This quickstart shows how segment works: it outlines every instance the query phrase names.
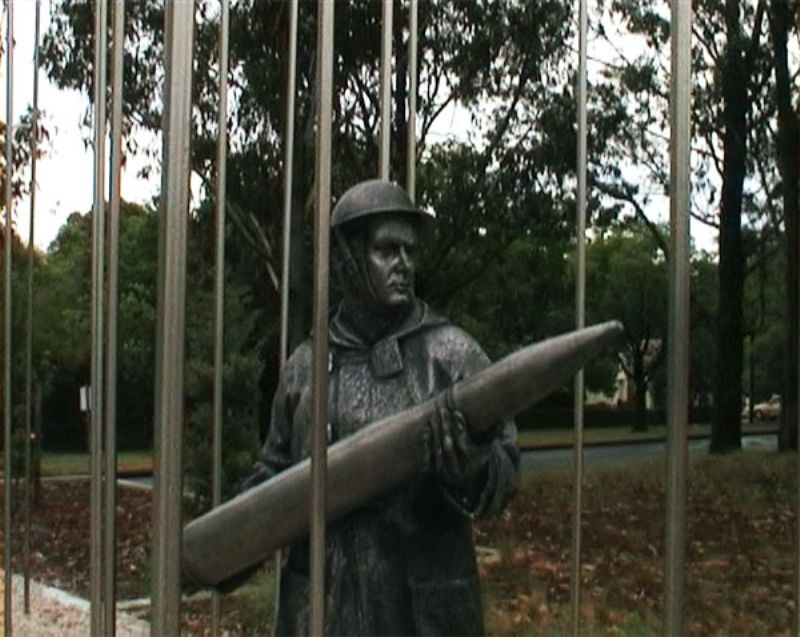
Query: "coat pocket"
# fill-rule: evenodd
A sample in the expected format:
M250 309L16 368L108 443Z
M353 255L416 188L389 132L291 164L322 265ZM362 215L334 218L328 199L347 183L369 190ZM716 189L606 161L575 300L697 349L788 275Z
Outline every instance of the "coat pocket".
M418 635L433 636L475 636L483 634L483 621L479 585L476 577L465 578L412 584L412 600L415 626Z

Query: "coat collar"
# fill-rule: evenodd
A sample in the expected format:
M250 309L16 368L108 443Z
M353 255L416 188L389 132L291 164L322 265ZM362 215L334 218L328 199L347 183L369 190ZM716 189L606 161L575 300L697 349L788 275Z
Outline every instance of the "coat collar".
M424 301L415 298L414 307L402 321L395 326L375 344L371 345L365 341L343 313L341 304L337 309L329 323L329 335L330 343L343 348L367 350L371 349L382 341L398 339L425 328L445 324L445 320L432 311Z
M447 322L430 310L426 303L417 299L414 306L405 318L374 344L367 343L347 320L340 305L329 324L329 336L331 345L347 349L365 351L369 353L370 364L373 371L378 378L394 376L405 368L399 344L399 339L429 327L442 325Z

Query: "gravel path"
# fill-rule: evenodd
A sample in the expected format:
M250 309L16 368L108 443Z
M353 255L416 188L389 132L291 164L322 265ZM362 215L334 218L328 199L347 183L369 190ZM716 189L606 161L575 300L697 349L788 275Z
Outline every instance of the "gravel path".
M84 637L90 633L90 606L87 600L74 596L61 590L31 581L30 602L31 612L27 617L24 613L23 589L24 585L22 575L13 575L13 607L12 626L14 634L29 637ZM150 637L150 628L148 623L129 614L118 610L116 618L116 634L121 637ZM0 591L2 591L2 571L0 571ZM3 598L0 594L0 611L2 610ZM0 626L2 628L3 616L0 612Z

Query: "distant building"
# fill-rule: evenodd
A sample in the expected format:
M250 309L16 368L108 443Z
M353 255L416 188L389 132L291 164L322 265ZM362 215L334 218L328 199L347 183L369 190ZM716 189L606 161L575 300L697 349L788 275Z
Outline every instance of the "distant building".
M625 367L632 367L631 361L626 360L626 364L618 363L615 381L615 389L613 395L609 396L603 392L587 392L586 405L605 405L623 408L633 408L635 400L635 384L625 371ZM645 357L645 365L649 367L655 357L661 355L662 339L653 339L648 342ZM648 410L654 408L654 401L651 383L646 391L645 404ZM622 356L627 356L623 352Z

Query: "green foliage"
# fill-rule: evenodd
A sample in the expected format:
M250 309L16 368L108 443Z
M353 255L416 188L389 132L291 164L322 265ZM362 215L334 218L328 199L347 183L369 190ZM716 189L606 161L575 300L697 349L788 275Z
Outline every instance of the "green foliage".
M774 251L763 256L755 265L754 272L746 279L744 291L745 300L744 315L746 339L743 386L749 395L750 374L753 373L753 402L765 401L774 394L782 393L782 383L787 362L785 354L785 330L789 327L785 319L787 286L787 280L783 274L786 270L786 256L784 251Z
M37 281L36 369L45 386L44 444L48 447L82 447L85 442L85 426L77 404L78 388L89 382L90 328L91 215L74 214L70 217L51 246ZM122 448L146 448L152 444L157 286L158 215L154 211L130 204L122 205L119 274L117 400L118 445ZM233 483L250 464L259 412L259 385L263 364L260 360L262 341L255 336L260 313L251 307L250 298L239 283L229 286L225 307L226 324L224 377L226 406L226 471ZM209 270L200 250L190 250L189 269L199 272L187 296L187 352L186 379L188 440L190 447L203 435L197 432L204 428L210 433L212 313L212 299ZM198 220L192 224L196 246L203 237ZM194 450L186 454L196 466ZM210 464L201 472L208 475Z
M26 410L26 367L27 313L29 257L33 256L33 266L34 284L40 272L42 261L42 254L37 250L31 255L12 227L11 238L11 365L12 369L10 405L12 428L19 428L24 426ZM5 241L0 238L0 270L5 280ZM5 293L0 298L0 315L5 315ZM6 405L6 400L0 388L0 404ZM0 235L5 236L5 227L0 223ZM34 355L34 367L38 358ZM0 355L4 348L0 344Z
M40 352L39 375L45 387L44 428L44 444L52 448L64 447L79 448L85 444L85 420L78 410L78 390L90 382L91 314L91 214L72 213L50 247L37 286L37 300L35 350ZM125 203L122 207L120 234L118 358L118 441L123 448L148 445L152 435L153 392L156 245L155 236L157 221L154 213L138 206Z
M260 405L259 384L263 368L260 354L264 339L257 337L260 313L249 308L246 295L241 285L228 285L225 291L222 385L223 410L222 415L223 462L222 469L222 488L223 500L234 495L241 480L252 468L258 444ZM210 286L201 284L190 289L187 301L187 361L185 373L186 414L185 467L187 474L187 485L192 495L195 512L209 508L211 495L213 422L213 295Z
M434 0L420 6L420 73L417 201L438 216L419 274L419 294L445 315L474 334L495 358L530 341L573 327L571 240L574 230L575 100L574 23L571 6L558 0L538 2ZM646 219L653 196L663 193L668 181L666 145L669 29L667 5L618 0L601 4L596 34L616 46L616 35L638 35L645 48L634 60L619 46L619 59L601 69L589 91L589 214L598 239L590 250L589 321L622 318L628 331L630 370L641 387L655 384L656 399L664 398L663 343L666 298L663 231ZM279 250L288 2L241 0L231 10L231 75L234 79L227 175L229 221L226 259L231 293L259 317L253 327L260 339L247 345L263 364L255 390L266 405L276 383ZM377 163L380 5L370 0L337 4L336 37L333 192L340 192L357 180L374 176ZM292 281L293 341L307 332L311 252L308 217L312 207L315 62L315 4L300 3ZM197 1L192 166L205 189L193 218L198 235L195 280L208 294L213 214L207 200L214 177L218 67L217 50L218 8L211 0ZM722 3L707 3L697 7L693 127L706 152L696 155L693 178L695 213L711 217L717 205L721 110L721 79L724 74ZM126 142L135 149L140 131L160 130L163 81L163 2L147 0L126 5ZM91 5L60 1L42 51L48 75L61 86L91 94L93 20ZM129 352L119 371L126 385L151 387L152 340L154 295L152 260L130 261L120 299L121 320L129 324ZM692 389L698 404L707 397L715 357L716 265L696 263L693 279ZM775 182L769 101L759 90L751 144L758 152L747 167L762 182L747 191L745 205L754 221L776 213L765 194ZM392 177L404 182L407 45L407 4L395 3L396 84L393 92ZM80 314L64 317L64 347L75 341L71 378L87 374L80 344L88 326ZM437 117L455 107L467 112L471 124L458 141L431 137ZM609 391L613 365L608 362L587 369L587 386ZM133 421L147 421L152 410L150 399L123 406ZM647 363L641 346L661 339L661 354ZM190 371L204 381L190 384L200 393L207 390L208 369L201 366ZM755 18L753 3L744 3L741 20L751 32ZM152 241L143 251L155 251L155 226L139 221ZM646 221L650 234L621 222L633 217ZM757 51L756 70L766 79L765 56ZM155 148L137 148L153 154L153 170L160 156ZM76 279L73 291L85 295L88 289ZM86 252L74 256L86 265Z
M569 329L572 322L571 296L568 291L569 263L566 255L570 251L568 218L571 202L565 202L553 192L531 188L511 178L512 171L501 168L487 169L485 156L467 143L450 142L432 147L428 161L421 165L418 177L424 205L436 211L437 219L425 241L430 248L420 264L418 292L439 311L474 335L494 358L533 341Z
M588 292L587 313L597 320L608 320L615 318L622 321L628 334L632 335L634 340L651 339L660 333L664 318L666 301L666 271L664 256L647 230L636 224L631 224L618 230L593 239L587 247L587 284Z
M231 605L236 607L243 626L249 627L256 634L268 632L273 627L277 581L274 568L272 562L267 562L242 586L226 597L226 605Z
M587 247L587 318L589 323L611 320L621 320L625 336L623 353L619 357L620 364L634 386L636 405L642 416L641 427L645 426L644 415L645 395L655 372L664 360L666 331L667 279L666 262L657 242L649 230L641 225L633 223L618 227L614 232L596 237Z
M574 205L570 177L574 169L574 106L570 41L573 27L568 6L557 0L534 3L439 0L421 6L419 119L421 124L418 201L436 210L441 222L437 232L437 253L420 278L425 295L438 307L447 308L450 302L465 304L484 268L481 259L499 259L503 241L515 236L523 228L543 242L547 237L563 242L571 231ZM258 236L258 250L250 242L231 242L227 256L234 278L247 283L259 307L276 317L275 289L263 286L263 263L278 272L281 198L280 177L288 3L284 0L257 2L250 0L233 4L231 16L231 64L236 82L227 173L229 206L244 213L229 216L238 236ZM379 30L380 5L368 0L337 5L333 191L340 192L357 180L374 176L377 167ZM163 7L160 3L149 1L126 7L126 103L133 129L159 129ZM217 12L214 3L199 1L197 17L193 168L207 186L211 183L216 132ZM314 4L300 5L299 26L295 222L296 231L303 234L313 176ZM90 93L92 11L65 1L46 37L43 54L48 72L58 83ZM469 111L474 125L465 143L429 144L428 134L437 117L454 105ZM405 85L400 81L395 91L396 126L392 130L394 178L405 181ZM612 108L595 109L599 123L592 141L600 146L619 121ZM307 240L295 242L293 273L303 277L303 262L310 260ZM394 32L399 77L403 77L407 36L400 27ZM310 282L305 278L292 286L300 323ZM510 345L543 330L536 325L500 337ZM407 6L396 2L396 25L407 22ZM500 323L481 332L505 329ZM478 226L488 232L476 240Z
M27 168L31 160L31 146L34 134L32 106L14 122L12 152L12 196L15 200L30 192L30 177ZM6 128L5 121L0 121L0 192L5 193L6 171ZM38 125L38 135L37 158L44 157L50 138L50 134L43 122L44 117L41 110ZM18 216L20 212L12 210ZM4 202L0 206L4 208Z
M713 380L715 375L716 355L716 313L718 305L718 268L715 257L707 253L702 252L694 254L692 258L690 312L690 381L691 405L703 408L712 407ZM665 377L656 387L666 388L666 369L662 368L659 373Z

